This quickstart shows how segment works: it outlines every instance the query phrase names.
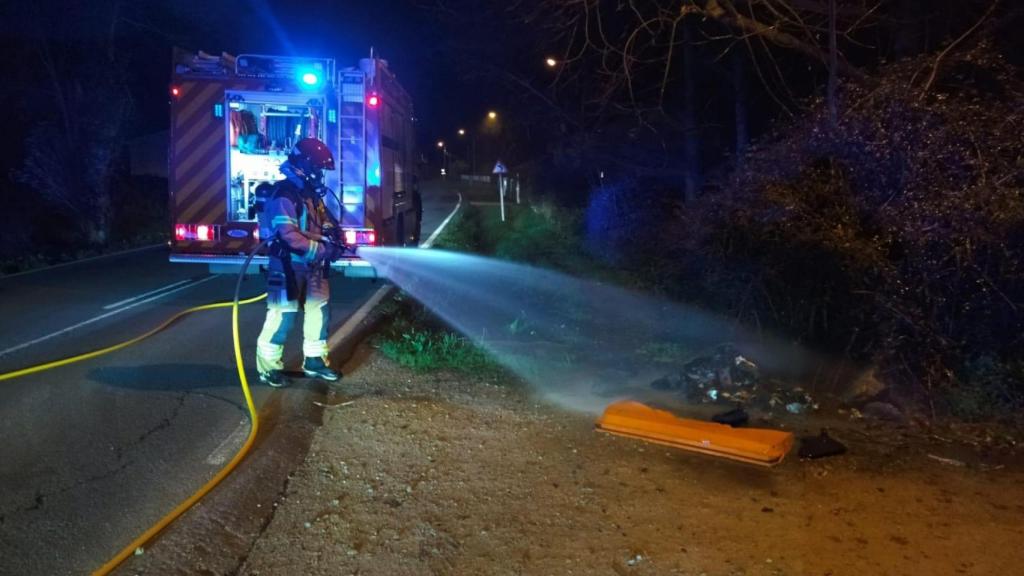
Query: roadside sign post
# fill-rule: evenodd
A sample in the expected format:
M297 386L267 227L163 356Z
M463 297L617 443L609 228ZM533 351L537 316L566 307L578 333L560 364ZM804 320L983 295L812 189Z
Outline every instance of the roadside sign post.
M502 222L506 221L505 214L505 207L504 200L508 182L506 178L507 169L501 160L499 159L496 163L492 171L498 178L498 185L500 209Z
M516 205L520 204L520 177L518 173L517 172L515 180L516 200Z

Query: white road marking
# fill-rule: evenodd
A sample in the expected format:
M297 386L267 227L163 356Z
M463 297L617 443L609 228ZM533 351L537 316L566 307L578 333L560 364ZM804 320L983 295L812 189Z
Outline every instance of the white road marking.
M151 291L104 306L103 309L106 310L112 309L146 297L193 281L193 279L186 279Z
M4 350L0 351L0 357L4 356L11 353L45 341L115 315L171 294L187 289L216 278L218 276L209 276L191 283L130 304L121 308L116 309L46 335L27 342L22 343Z
M458 211L461 206L462 200L462 196L460 192L458 195L458 201L451 213L447 216L433 233L421 244L420 248L430 248L436 239Z
M166 247L168 243L159 243L112 253L105 254L40 268L33 269L8 275L0 275L0 280L46 271L84 263L148 250L152 250L161 247Z
M227 461L228 457L236 453L248 436L250 428L250 423L248 419L242 419L238 425L224 441L214 449L206 459L207 464L215 466L221 466Z

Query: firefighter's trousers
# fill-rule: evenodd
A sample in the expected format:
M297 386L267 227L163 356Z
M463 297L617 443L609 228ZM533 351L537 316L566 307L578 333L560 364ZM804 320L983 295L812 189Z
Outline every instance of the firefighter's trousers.
M277 258L271 258L268 271L267 304L267 315L257 342L257 366L260 373L283 369L282 357L286 340L300 308L303 308L303 355L308 358L323 358L326 363L329 320L329 284L324 275L322 266L309 266L299 263L291 263L293 274L286 274L282 262ZM291 295L289 299L289 284L291 284Z

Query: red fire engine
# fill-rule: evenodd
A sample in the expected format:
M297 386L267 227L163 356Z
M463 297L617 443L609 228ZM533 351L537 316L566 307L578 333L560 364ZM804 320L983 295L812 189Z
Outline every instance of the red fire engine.
M356 67L337 70L334 60L245 54L219 56L175 50L172 76L169 163L170 212L172 216L171 262L208 263L214 272L234 270L261 239L257 217L269 182L281 179L278 169L296 140L313 136L327 143L338 161L338 169L325 174L325 183L333 193L327 194L324 203L342 225L347 243L362 245L406 245L418 239L420 223L412 200L416 159L411 99L381 58L361 59ZM373 275L373 269L364 261L354 256L334 263L351 276Z

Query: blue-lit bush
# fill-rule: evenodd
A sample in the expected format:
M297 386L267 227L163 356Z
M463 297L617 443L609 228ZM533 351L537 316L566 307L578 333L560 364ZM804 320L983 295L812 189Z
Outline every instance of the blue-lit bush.
M592 256L608 264L633 268L642 266L649 260L651 252L663 249L663 243L659 237L664 232L663 228L673 222L677 209L670 191L657 182L648 182L628 177L621 177L599 183L592 188L584 215L584 245Z
M748 154L742 172L722 181L722 192L708 196L659 229L659 241L668 249L659 253L648 277L674 294L735 315L748 323L784 332L807 343L880 366L884 377L908 394L951 399L950 408L957 413L957 397L974 403L960 412L977 416L983 405L1016 408L1024 405L1024 382L995 374L1015 374L1024 356L1024 124L1024 87L1015 70L982 46L947 61L929 95L921 98L921 81L908 90L912 77L934 59L909 60L881 70L877 84L846 87L839 125L832 129L822 111ZM593 212L604 214L600 199Z

